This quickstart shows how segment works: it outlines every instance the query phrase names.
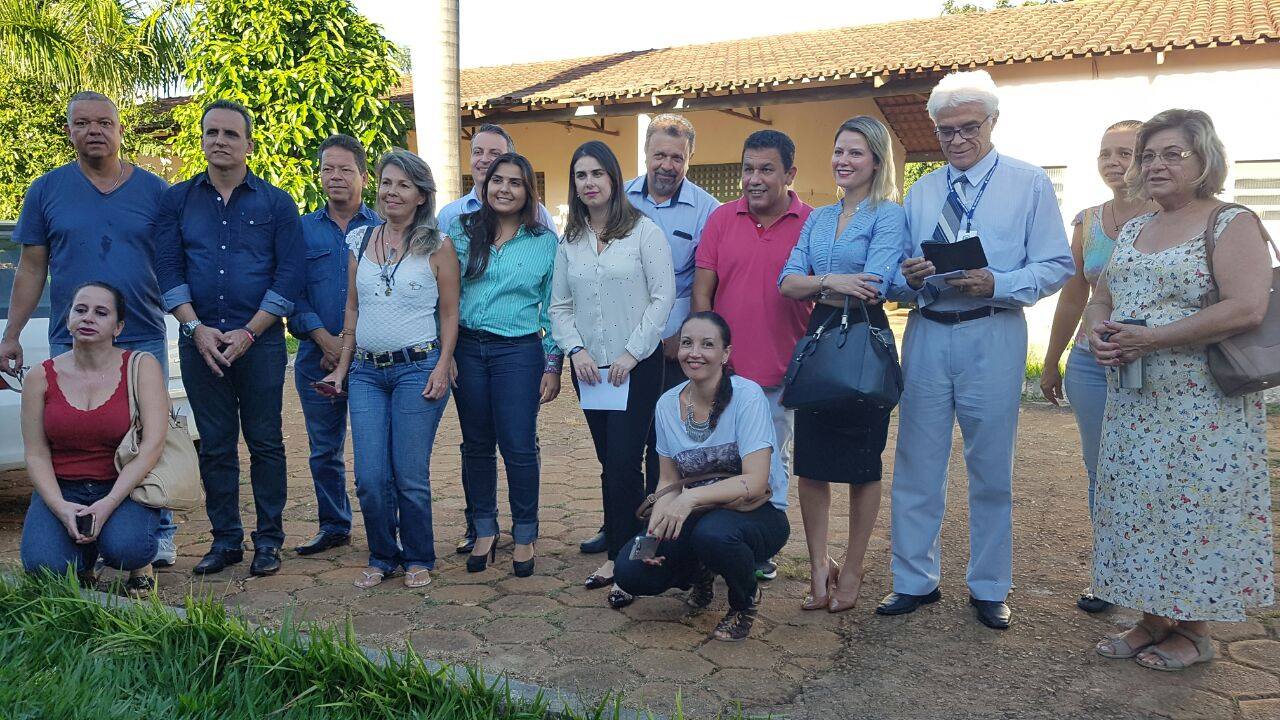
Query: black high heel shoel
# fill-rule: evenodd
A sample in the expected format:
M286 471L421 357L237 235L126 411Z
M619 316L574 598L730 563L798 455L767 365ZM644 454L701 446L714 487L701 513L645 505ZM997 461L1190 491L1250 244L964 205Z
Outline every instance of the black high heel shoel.
M469 555L466 564L466 568L469 573L476 573L484 571L489 563L496 560L497 537L494 536L489 552L479 555ZM477 543L480 538L477 538Z

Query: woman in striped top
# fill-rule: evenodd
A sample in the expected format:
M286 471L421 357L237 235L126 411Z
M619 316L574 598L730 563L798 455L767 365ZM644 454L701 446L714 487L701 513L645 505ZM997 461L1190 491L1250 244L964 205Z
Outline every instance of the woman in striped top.
M463 441L461 448L463 489L472 508L477 537L466 567L472 572L481 572L494 557L497 537L496 449L500 447L507 472L514 538L513 566L516 576L532 575L538 526L539 458L536 423L539 406L558 396L563 356L552 339L548 314L558 238L538 220L539 201L532 167L522 155L508 153L496 158L481 184L481 209L457 218L446 231L454 243L462 270L459 340L456 351L457 377L455 394Z

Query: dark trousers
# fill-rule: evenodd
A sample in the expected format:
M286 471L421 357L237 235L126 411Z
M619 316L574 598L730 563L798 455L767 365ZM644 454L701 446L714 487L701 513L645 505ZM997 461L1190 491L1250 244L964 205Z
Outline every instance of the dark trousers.
M461 430L462 483L469 514L468 520L480 537L497 535L497 450L501 451L506 471L513 524L512 534L517 543L528 544L537 538L540 461L536 427L544 362L541 340L535 335L507 338L460 328L455 357L458 370L457 386L454 393Z
M731 608L741 610L749 607L757 589L755 565L772 557L781 550L790 535L786 513L767 503L761 507L746 513L722 509L716 509L687 520L679 537L659 544L655 555L666 558L661 565L654 566L629 558L634 539L625 545L615 564L615 581L621 589L635 596L654 596L673 588L688 589L703 567L724 578L728 588L728 600Z
M614 560L623 545L642 529L641 522L635 516L635 511L644 498L646 490L646 475L640 468L646 454L646 443L654 430L654 412L657 400L663 390L664 361L659 349L640 362L631 370L626 411L588 410L584 413L602 470L601 477L605 530L608 558ZM648 466L656 480L657 463ZM601 370L602 382L607 382L606 372ZM576 376L574 382L575 391L579 390Z
M305 340L300 343L294 366L294 379L303 413L309 444L309 465L317 500L319 528L322 532L345 535L351 532L352 512L346 489L344 451L347 428L348 407L346 398L331 398L320 395L310 384L324 378L329 373L320 367L322 352L314 342Z
M282 398L287 352L281 327L278 323L262 335L230 367L222 368L223 377L215 376L190 340L183 337L178 346L183 380L200 436L199 462L215 550L240 550L244 537L239 508L240 469L237 443L242 430L250 455L250 481L256 509L256 530L251 534L255 547L281 547L284 541L282 513L286 498L286 466L282 435Z

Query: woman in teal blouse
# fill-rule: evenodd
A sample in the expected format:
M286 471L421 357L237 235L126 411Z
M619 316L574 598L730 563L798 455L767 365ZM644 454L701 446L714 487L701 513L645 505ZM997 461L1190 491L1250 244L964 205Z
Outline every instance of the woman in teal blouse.
M558 238L538 220L539 203L533 169L525 157L510 152L495 159L481 185L481 209L456 219L446 231L453 240L462 269L459 334L455 355L458 373L455 394L462 435L462 483L478 536L466 566L470 572L481 572L494 557L498 532L496 449L501 449L507 473L514 536L513 567L516 576L531 576L534 566L534 544L538 532L539 458L536 423L539 406L558 396L563 357L551 337L548 311Z

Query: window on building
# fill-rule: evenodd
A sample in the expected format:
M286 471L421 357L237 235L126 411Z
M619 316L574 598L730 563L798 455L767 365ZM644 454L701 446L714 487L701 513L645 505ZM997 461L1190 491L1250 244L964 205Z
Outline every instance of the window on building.
M1066 170L1066 166L1047 166L1042 168L1047 174L1052 184L1059 209L1063 207L1063 199L1064 181Z
M1280 237L1280 160L1266 160L1262 161L1243 161L1234 163L1232 190L1233 200L1248 207L1256 212L1273 238Z
M553 206L558 203L548 203L546 195L545 176L543 172L535 172L535 178L538 194L544 205L549 205ZM471 175L465 173L462 177L462 191L464 195L470 192L475 183Z
M690 165L686 176L722 203L736 200L742 196L742 165L738 163L721 163L717 164Z

